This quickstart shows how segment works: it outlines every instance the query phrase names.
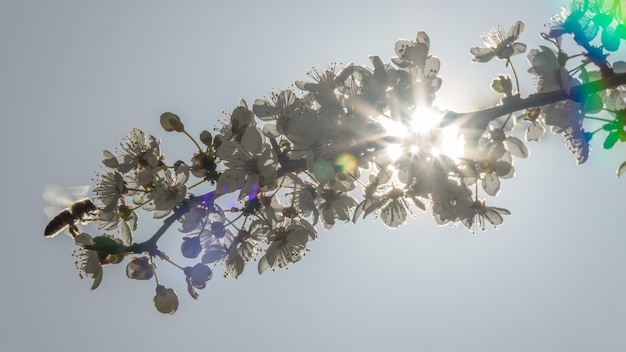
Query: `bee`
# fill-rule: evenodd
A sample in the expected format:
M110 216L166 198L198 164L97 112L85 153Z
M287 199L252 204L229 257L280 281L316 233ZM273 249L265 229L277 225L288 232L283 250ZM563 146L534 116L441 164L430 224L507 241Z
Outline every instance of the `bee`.
M54 216L54 211L55 207L46 207L44 210L52 217L44 231L45 238L52 238L67 228L69 233L72 238L79 234L78 224L93 221L99 210L92 200L86 197L72 202L62 189L56 186L47 186L44 192L44 196L49 202L58 204L63 203L68 204L68 207L58 212ZM86 189L82 193L86 194Z

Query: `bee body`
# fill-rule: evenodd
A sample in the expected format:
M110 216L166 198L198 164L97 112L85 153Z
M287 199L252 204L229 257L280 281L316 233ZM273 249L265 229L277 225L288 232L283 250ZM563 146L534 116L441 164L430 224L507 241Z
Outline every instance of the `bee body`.
M50 238L55 236L66 228L67 228L71 236L75 237L79 232L77 225L80 222L93 221L98 209L90 198L83 198L73 203L67 208L61 211L50 220L44 231L44 236Z

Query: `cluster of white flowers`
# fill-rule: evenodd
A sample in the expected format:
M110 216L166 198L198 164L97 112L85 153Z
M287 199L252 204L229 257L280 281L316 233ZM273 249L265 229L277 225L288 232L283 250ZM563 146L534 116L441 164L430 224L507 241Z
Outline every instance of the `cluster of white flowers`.
M126 254L142 255L131 259L126 270L128 278L140 280L155 278L157 286L154 304L160 312L172 314L178 307L177 294L157 281L155 257L167 261L183 271L189 294L195 299L220 265L225 276L239 277L248 263L256 260L258 273L295 264L308 252L307 244L317 238L317 226L329 230L338 222L355 222L373 213L389 228L399 228L415 210L430 211L438 225L462 225L471 231L484 230L487 222L498 227L509 210L487 205L486 199L500 193L502 181L515 176L514 158L527 158L530 152L521 139L513 135L525 128L525 141L539 141L549 125L553 133L561 133L579 163L588 159L591 134L584 131L583 120L587 114L607 111L614 117L600 128L608 133L604 148L611 148L618 140L626 141L626 93L616 85L602 91L587 84L617 75L600 46L590 46L595 34L592 25L626 37L623 19L600 20L590 15L605 7L596 4L583 8L575 1L573 10L554 20L550 33L543 36L553 47L544 46L528 51L529 73L536 77L538 98L562 94L547 101L522 98L512 56L526 52L526 45L517 41L525 27L522 21L515 22L505 35L501 25L482 37L486 46L470 49L475 62L487 62L496 57L512 70L516 91L510 76L501 74L492 83L493 90L503 96L499 107L511 109L492 118L481 129L467 130L462 117L452 123L442 123L444 113L436 105L436 94L442 84L439 59L430 53L430 37L420 30L414 40L398 40L395 44L396 55L388 64L376 56L369 57L373 67L332 64L323 69L314 69L308 73L313 81L295 81L300 93L288 88L254 101L251 110L243 99L218 130L199 133L200 145L186 130L179 116L169 112L161 114L161 125L166 131L186 134L198 148L189 158L191 167L181 160L168 165L160 150L160 141L138 129L131 130L115 153L104 150L103 170L95 179L94 195L99 209L95 221L100 230L120 232L119 239L109 235L94 237L82 233L75 240L80 247L77 265L86 276L95 278L93 289L102 281L102 265L121 261ZM161 235L177 220L180 224L182 255L189 260L200 258L196 265L184 267L176 264L156 246ZM152 213L153 218L165 218L164 224L154 236L136 244L132 236L138 225L139 209ZM570 69L571 59L561 48L562 35L572 34L585 50L578 68ZM195 187L207 187L207 192L199 196L191 193ZM523 114L513 118L513 112L524 110ZM468 120L482 112L467 114ZM597 72L587 69L595 64Z

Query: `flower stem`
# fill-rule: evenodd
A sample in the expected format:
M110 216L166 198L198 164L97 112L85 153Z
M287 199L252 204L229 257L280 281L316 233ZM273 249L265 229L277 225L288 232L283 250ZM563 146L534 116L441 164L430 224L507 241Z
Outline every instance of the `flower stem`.
M509 57L507 60L508 65L511 67L515 79L517 94L520 95L520 89L518 76L515 67Z
M584 119L586 119L598 121L609 123L613 122L613 120L610 120L602 118L591 116L584 116Z
M185 130L183 130L183 133L195 144L198 149L201 154L203 151L201 147L193 137Z

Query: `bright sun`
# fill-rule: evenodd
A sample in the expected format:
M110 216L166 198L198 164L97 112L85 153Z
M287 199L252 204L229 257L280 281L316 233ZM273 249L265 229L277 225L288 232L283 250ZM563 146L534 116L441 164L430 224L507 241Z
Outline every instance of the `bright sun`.
M396 160L405 153L409 153L416 154L422 152L429 154L433 157L441 155L446 155L454 160L463 156L464 150L464 139L462 135L458 135L458 129L454 126L448 126L440 129L439 124L443 116L441 113L427 109L421 109L416 111L408 126L401 122L392 120L386 117L379 118L378 121L383 125L390 136L397 138L398 143L391 144L387 147L387 151L391 160Z

